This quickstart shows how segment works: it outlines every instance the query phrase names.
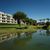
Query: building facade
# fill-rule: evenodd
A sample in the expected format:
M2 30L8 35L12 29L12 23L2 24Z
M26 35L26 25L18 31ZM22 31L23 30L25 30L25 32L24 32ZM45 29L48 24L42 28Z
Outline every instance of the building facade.
M13 18L13 15L2 12L0 12L0 23L8 23L13 24L17 24L17 20L16 22Z

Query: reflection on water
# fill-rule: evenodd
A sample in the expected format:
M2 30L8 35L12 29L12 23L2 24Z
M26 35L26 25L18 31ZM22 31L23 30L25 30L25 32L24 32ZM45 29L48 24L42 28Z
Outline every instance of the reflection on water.
M20 33L17 33L18 37L19 39L20 37Z
M39 29L41 30L37 30L37 32L33 32L35 33L31 32L20 33L16 34L19 36L15 38L4 42L2 43L0 43L0 50L50 50L50 30L45 30Z
M18 39L23 38L27 38L32 37L32 33L30 32L27 32L23 33L17 33L18 36L17 37Z
M50 30L48 29L44 30L40 29L42 30L37 31L41 33L39 34L45 36L50 36Z
M47 29L46 32L47 36L50 36L50 30Z
M1 49L0 47L0 49L2 50L6 49L4 50L16 50L17 49L18 50L23 49L28 45L26 44L30 44L29 43L32 38L32 33L30 32L26 32L24 33L20 33L16 34L19 36L17 38L13 39L11 39L11 40L0 44ZM21 37L21 35L22 35L22 36Z

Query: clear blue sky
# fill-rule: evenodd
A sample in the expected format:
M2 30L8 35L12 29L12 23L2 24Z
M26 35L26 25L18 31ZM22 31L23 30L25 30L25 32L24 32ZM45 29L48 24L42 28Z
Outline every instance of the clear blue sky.
M0 11L2 11L8 13L13 14L18 11L22 11L26 13L27 14L29 18L36 19L49 18L50 18L50 0L0 0Z

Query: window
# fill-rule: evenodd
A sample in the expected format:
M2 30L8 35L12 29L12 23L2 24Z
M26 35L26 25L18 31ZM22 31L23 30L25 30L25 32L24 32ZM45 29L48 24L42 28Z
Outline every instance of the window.
M3 13L2 16L5 16Z
M2 22L5 22L5 20L2 20Z
M7 23L10 23L10 21L7 21Z

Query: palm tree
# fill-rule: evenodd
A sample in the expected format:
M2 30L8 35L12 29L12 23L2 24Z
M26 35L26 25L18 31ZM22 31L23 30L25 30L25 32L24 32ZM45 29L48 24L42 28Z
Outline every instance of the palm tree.
M27 25L30 23L28 22L30 22L28 17L24 19Z
M27 18L26 20L27 24L33 25L34 24L35 25L37 21L30 18Z
M49 18L45 19L48 21L46 23L47 27L48 27L50 23L49 22L50 19Z
M17 12L13 15L13 17L16 21L17 19L17 21L20 26L20 20L25 19L27 17L25 13L23 12L19 12L21 11Z
M49 18L45 19L49 22L50 19Z
M45 19L41 19L43 20L44 23L45 21Z
M42 20L43 19L38 20L41 22Z

